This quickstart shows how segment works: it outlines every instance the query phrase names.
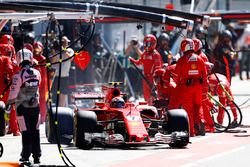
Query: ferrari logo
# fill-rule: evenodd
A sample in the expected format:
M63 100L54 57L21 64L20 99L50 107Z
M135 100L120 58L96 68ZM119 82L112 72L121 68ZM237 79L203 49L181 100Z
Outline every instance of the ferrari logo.
M191 69L196 69L197 68L196 64L191 64Z

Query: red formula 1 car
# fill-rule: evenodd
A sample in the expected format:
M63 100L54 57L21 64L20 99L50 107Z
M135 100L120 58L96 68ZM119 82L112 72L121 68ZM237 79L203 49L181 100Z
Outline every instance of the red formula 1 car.
M157 110L154 106L150 106L144 102L139 102L137 105L126 100L126 94L123 94L118 87L119 83L112 83L112 86L101 86L101 94L94 91L86 90L86 86L83 86L83 91L72 93L72 100L74 104L74 109L59 107L58 110L58 126L61 142L70 143L73 138L75 146L82 149L91 149L96 145L100 146L115 145L148 145L167 144L172 147L185 147L189 142L189 126L187 114L184 110L178 109L167 111L160 117ZM55 142L55 135L49 114L46 123L46 133L49 142ZM53 108L53 115L55 115L55 108Z

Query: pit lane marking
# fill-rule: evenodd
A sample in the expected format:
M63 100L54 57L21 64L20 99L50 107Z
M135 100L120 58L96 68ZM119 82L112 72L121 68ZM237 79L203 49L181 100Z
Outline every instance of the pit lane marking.
M207 161L208 161L221 157L228 155L232 153L234 153L242 150L247 149L247 146L242 146L235 149L231 150L230 150L226 152L221 153L211 156L209 156L209 157L198 160L195 162L182 165L179 167L190 167L197 166Z
M217 136L221 133L206 133L206 136L201 136L191 137L190 140L192 142L197 142L209 139L210 138L212 138Z
M195 153L179 153L181 154L172 155L174 156L169 156L163 159L171 160L175 160L186 159L191 157L197 154Z

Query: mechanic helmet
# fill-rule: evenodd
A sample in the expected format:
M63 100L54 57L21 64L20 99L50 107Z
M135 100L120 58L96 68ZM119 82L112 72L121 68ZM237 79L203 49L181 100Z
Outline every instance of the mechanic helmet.
M197 39L193 39L194 45L194 51L196 52L202 49L202 44L201 40L200 40L196 38Z
M42 52L44 48L43 44L40 42L38 41L33 44L34 51L34 55L40 55Z
M111 101L110 107L113 108L124 108L125 106L125 102L123 98L118 96L116 97L114 97Z
M154 72L153 76L154 78L154 83L156 84L160 84L162 80L162 77L165 71L164 69L156 69Z
M164 40L169 41L170 39L168 34L167 33L163 33L158 37L160 38L158 38L160 42Z
M169 43L169 41L170 39L167 33L163 33L159 36L158 41L159 47L163 48L164 50L167 49L168 49L169 45L168 47Z
M14 40L12 36L10 35L5 34L5 35L2 36L0 40L0 43L3 44L9 44L14 45Z
M27 43L32 43L30 44L34 43L35 36L34 32L30 32L26 34L24 38L24 42Z
M156 43L157 41L155 36L151 34L148 35L147 34L144 38L144 42L143 40L144 45L144 49L147 51L153 51L156 47Z
M214 64L209 62L205 62L206 70L207 70L207 74L210 74L214 66Z
M33 51L33 46L29 43L25 43L23 46L23 48L30 50L32 53Z
M180 50L181 48L181 52L194 51L194 44L193 40L189 38L186 38L182 40Z
M22 49L17 52L17 56L16 61L17 61L17 65L20 66L22 65L22 63L26 62L30 64L33 64L33 54L30 50L23 48L25 49Z
M8 54L8 45L6 44L0 44L0 55L3 56L1 55L7 56Z
M0 44L0 55L2 55L12 58L13 56L14 53L15 55L15 50L13 46L14 45L6 44Z
M223 30L221 34L222 38L227 38L232 39L232 33L228 30L224 30L224 32Z
M198 27L195 31L195 36L199 39L204 39L207 34L207 30L202 27Z

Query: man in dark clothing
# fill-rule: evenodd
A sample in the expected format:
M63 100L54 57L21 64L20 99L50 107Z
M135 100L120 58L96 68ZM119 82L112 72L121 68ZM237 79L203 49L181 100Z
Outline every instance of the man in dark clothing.
M171 64L172 56L172 54L169 47L169 41L170 39L167 33L163 33L159 36L158 40L159 46L157 49L157 50L160 54L162 58L163 63L167 63L169 65Z
M232 45L232 35L230 31L228 30L226 30L222 32L220 36L219 41L216 46L214 51L215 59L216 62L212 62L215 64L215 72L217 72L226 76L229 82L231 83L231 79L234 73L234 69L235 59L234 49Z

